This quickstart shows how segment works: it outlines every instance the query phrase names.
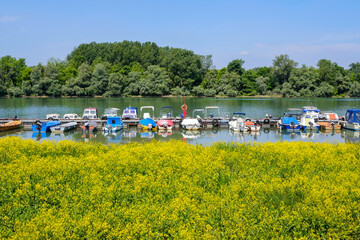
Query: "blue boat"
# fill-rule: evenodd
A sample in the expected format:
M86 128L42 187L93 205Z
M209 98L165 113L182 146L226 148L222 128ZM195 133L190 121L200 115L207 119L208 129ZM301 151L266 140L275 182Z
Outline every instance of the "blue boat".
M40 121L36 121L32 126L32 130L35 132L45 132L50 131L50 128L56 126L60 125L62 123L59 121L50 121L41 123Z
M356 131L360 131L360 109L348 109L345 115L345 121L341 123L343 127L347 129Z
M279 120L279 124L282 130L291 131L300 131L301 127L296 117L284 115L286 116L282 117L280 121Z
M105 133L114 132L112 133L119 131L124 128L123 127L124 125L121 119L121 117L107 117L107 122L105 126L104 125L103 130Z

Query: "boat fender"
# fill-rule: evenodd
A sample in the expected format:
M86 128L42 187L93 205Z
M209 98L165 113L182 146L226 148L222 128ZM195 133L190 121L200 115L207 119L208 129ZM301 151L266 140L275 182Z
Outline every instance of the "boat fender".
M218 119L213 119L212 121L212 125L216 127L219 125Z

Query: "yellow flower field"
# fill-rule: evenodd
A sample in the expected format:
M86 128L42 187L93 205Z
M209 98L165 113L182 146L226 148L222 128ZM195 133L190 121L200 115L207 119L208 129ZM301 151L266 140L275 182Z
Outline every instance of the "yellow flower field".
M155 141L147 144L111 145L90 144L67 141L56 142L24 140L13 137L0 139L0 238L19 239L163 239L167 238L178 239L270 239L360 239L360 144L306 143L302 142L253 144L232 144L218 143L209 147L189 145L180 141L160 142Z

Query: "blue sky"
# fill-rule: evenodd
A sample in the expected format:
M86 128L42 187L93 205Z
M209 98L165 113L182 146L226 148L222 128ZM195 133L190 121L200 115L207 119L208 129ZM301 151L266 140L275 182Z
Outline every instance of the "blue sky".
M1 0L0 17L0 57L8 55L18 58L25 58L28 65L35 65L39 63L45 63L51 58L63 60L78 44L93 42L120 42L124 40L145 42L149 41L154 42L159 46L166 46L182 48L194 51L197 54L206 55L210 54L217 69L227 66L230 61L242 58L245 62L244 67L248 69L254 67L271 66L273 58L281 54L287 54L301 65L315 66L320 58L328 59L346 68L351 63L360 62L360 0L335 0L282 0L214 1L210 0L156 1L112 1L70 0L55 1L19 0L11 1Z

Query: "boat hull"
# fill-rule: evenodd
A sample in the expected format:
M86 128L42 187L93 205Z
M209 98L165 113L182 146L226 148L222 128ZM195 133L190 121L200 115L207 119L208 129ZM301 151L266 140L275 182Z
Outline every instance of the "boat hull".
M293 125L287 124L280 124L281 129L287 131L299 131L301 130L301 126L299 125L291 126Z
M63 124L56 126L50 128L51 132L54 133L63 133L63 132L71 130L76 128L78 124L75 122L71 122L69 123Z
M347 122L343 122L342 125L343 128L350 130L356 131L360 131L360 127L359 123L355 122L351 123Z
M36 124L32 125L32 130L35 132L45 132L50 131L50 128L56 126L60 125L62 123L59 121L48 121L50 122L45 122L41 123L39 122Z
M0 131L5 131L15 129L20 127L21 125L21 121L19 120L17 121L12 121L7 123L1 124L0 125Z
M166 120L162 119L157 122L157 126L158 130L163 131L172 131L173 127L173 125L174 125L172 120Z

